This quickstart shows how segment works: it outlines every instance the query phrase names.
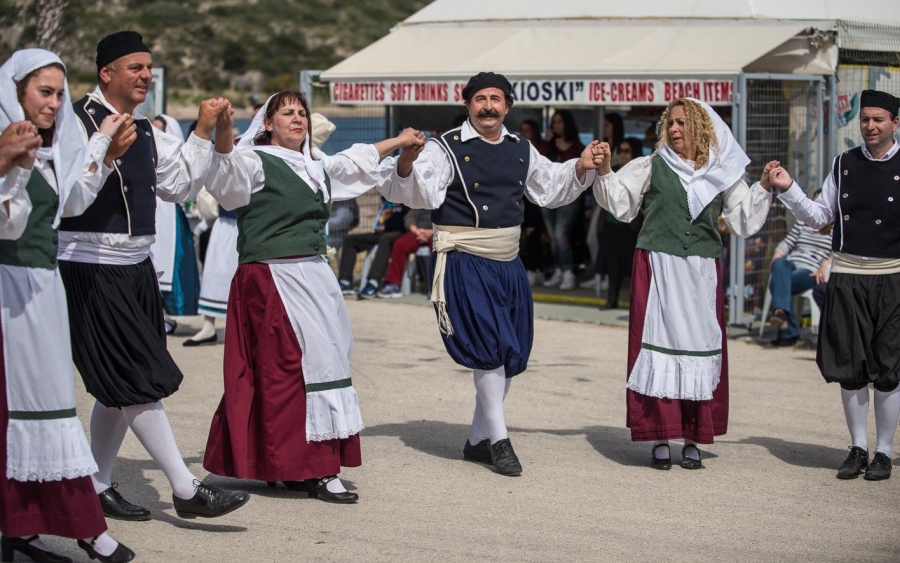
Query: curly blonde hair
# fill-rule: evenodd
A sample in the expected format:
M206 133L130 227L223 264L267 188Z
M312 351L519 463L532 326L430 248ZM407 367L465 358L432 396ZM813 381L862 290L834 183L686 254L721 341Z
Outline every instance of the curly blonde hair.
M696 159L694 165L694 170L699 170L708 163L710 149L711 147L714 155L718 155L718 141L712 121L701 105L685 98L671 101L664 111L657 125L657 132L658 138L657 151L667 144L671 149L671 141L669 134L668 122L672 111L675 107L680 106L684 109L686 134L690 137L696 150Z

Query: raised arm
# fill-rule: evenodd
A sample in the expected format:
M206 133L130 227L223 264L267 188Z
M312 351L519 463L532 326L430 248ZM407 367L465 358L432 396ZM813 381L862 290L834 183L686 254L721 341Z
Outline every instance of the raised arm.
M593 186L593 193L599 205L608 211L619 220L625 222L630 222L636 218L640 211L644 195L649 190L651 175L651 157L640 157L631 161L617 172L612 172L609 162L611 154L609 147L606 143L602 143L597 147L596 158L598 162L598 174Z
M70 189L63 204L63 217L79 216L93 203L108 177L114 171L111 167L112 162L123 155L136 139L134 121L131 115L111 114L102 121L98 132L94 133L88 141L83 167L82 175Z
M382 180L378 186L378 191L389 201L400 203L414 209L436 209L444 202L446 191L453 178L453 172L451 160L437 140L429 140L424 146L412 145L403 149L399 157L386 159L382 164Z
M797 218L814 229L822 229L834 221L837 196L837 188L833 176L830 172L822 187L822 192L818 198L814 200L808 197L783 167L779 166L771 172L771 184L778 189L780 193L778 197Z
M563 163L555 163L540 154L534 146L530 144L530 166L525 188L526 195L531 201L540 206L554 208L568 204L576 200L595 181L597 164L594 160L593 156L599 141L593 141L582 153L580 157Z
M230 103L224 97L201 101L197 128L182 146L177 136L153 129L153 133L156 144L158 158L157 165L157 183L156 190L157 196L166 201L178 203L194 199L203 185L213 158L213 145L210 139L213 131L222 112L230 110Z

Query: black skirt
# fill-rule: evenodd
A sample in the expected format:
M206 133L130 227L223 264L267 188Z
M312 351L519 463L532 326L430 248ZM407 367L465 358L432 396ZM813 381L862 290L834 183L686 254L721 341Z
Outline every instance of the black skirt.
M825 380L829 382L839 382L844 389L860 389L871 383L880 391L889 391L897 387L900 376L900 274L878 275L837 274L832 275L827 285L825 301L821 319L816 362Z
M59 268L66 289L74 362L83 379L88 392L106 407L122 407L156 402L172 394L179 388L183 375L167 351L162 300L154 267L149 258L139 264L123 266L60 261Z

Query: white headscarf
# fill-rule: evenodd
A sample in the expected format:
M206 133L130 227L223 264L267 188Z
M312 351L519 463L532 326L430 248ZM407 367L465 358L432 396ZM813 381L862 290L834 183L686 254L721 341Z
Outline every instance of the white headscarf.
M265 130L264 119L268 105L276 94L272 94L257 112L251 124L241 137L237 146L238 150L252 150L266 153L292 163L294 168L303 168L312 183L310 188L323 194L324 201L328 202L329 196L325 182L325 173L322 158L325 154L315 148L311 149L310 127L308 123L306 138L300 151L273 145L257 145L253 144L254 139L260 132Z
M712 122L718 145L717 154L710 145L708 162L701 169L695 170L666 144L657 152L676 174L687 183L688 201L692 220L696 218L711 201L720 193L728 189L741 179L750 160L738 143L728 126L708 104L693 98L686 98L702 107Z
M64 78L64 93L61 107L55 118L55 130L51 147L39 149L37 157L43 160L52 160L56 174L58 191L60 202L64 202L72 188L84 172L86 145L72 105L67 80ZM25 120L24 110L18 100L16 84L33 71L55 63L65 66L56 54L42 49L23 49L15 52L0 68L0 131L4 130L11 124ZM57 228L63 208L60 204L53 226Z
M167 114L160 114L158 117L164 121L166 126L165 132L178 138L182 144L186 141L180 125L176 119Z

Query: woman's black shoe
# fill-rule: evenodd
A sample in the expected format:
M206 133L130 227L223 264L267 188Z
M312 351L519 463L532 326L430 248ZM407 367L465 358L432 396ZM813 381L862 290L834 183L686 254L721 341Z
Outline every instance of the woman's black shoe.
M281 481L287 489L292 491L309 493L309 489L305 481ZM271 488L276 488L278 483L279 482L275 482L267 481L267 485Z
M183 347L193 347L205 345L210 344L217 344L217 334L213 334L212 336L202 339L198 340L188 339L183 342Z
M30 537L9 538L4 536L0 539L0 551L2 551L2 562L9 563L13 561L15 550L28 557L33 561L39 563L72 563L72 559L39 548L29 543L40 536L35 535Z
M340 492L336 493L328 491L327 487L327 483L339 477L336 476L329 476L318 479L303 480L302 484L311 498L317 498L326 502L346 504L355 503L358 501L358 494L350 492ZM300 486L301 482L284 482L289 489L294 490L302 490L298 488L293 488L287 484L290 483Z
M652 460L651 465L654 469L663 470L671 470L671 457L670 455L665 458L657 458L655 454L657 448L666 447L668 450L669 446L668 444L658 444L653 446L652 453Z
M696 446L691 444L692 445L685 445L682 449L682 460L680 464L682 468L694 470L703 468L702 462L700 458L700 451ZM685 453L688 448L694 448L698 455L698 459L694 459L686 456Z
M132 550L120 543L119 542L114 552L109 555L103 555L96 552L94 547L97 538L95 537L90 544L80 539L77 542L79 547L85 551L92 560L96 559L102 562L109 563L126 563L131 561L135 558L135 554Z

